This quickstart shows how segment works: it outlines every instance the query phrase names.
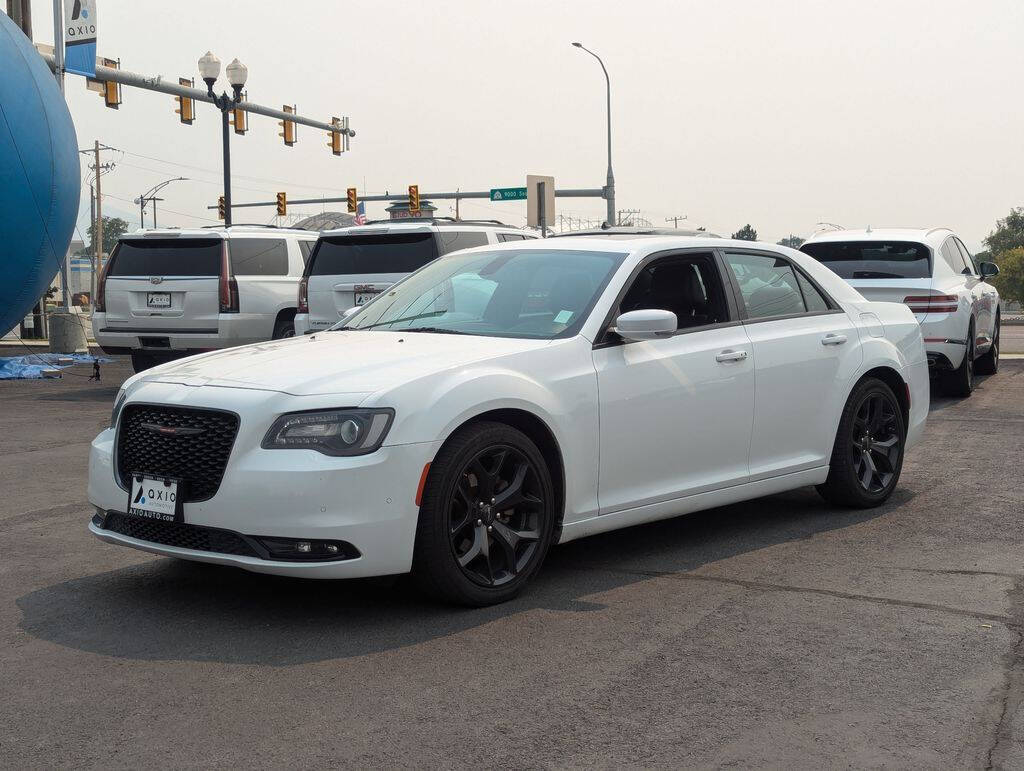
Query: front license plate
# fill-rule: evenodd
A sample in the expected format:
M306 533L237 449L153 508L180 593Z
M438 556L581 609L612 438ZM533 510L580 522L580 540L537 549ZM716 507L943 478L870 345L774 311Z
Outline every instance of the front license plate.
M357 292L355 295L355 305L360 306L365 304L374 298L378 292Z
M147 307L160 308L169 308L171 305L171 297L169 292L153 292L148 293L147 302Z
M175 521L180 508L178 504L178 492L179 484L178 480L169 480L138 474L133 475L128 510L129 515L165 521Z

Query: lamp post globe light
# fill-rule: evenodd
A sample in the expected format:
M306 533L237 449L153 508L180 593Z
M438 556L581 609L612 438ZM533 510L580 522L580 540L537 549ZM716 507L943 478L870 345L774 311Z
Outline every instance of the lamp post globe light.
M608 162L605 195L607 206L606 222L610 226L615 225L615 200L614 177L612 169L611 109L610 88L610 79L606 68L601 58L595 53L584 46L579 42L572 42L572 45L586 52L595 58L599 63L606 79L607 103L607 150Z
M230 228L232 221L230 166L230 148L229 113L241 100L242 90L247 79L248 68L236 58L226 67L226 74L232 90L231 96L226 91L217 96L214 90L214 86L221 73L221 60L209 51L198 60L199 73L206 84L209 97L222 113L222 129L225 219L225 226Z

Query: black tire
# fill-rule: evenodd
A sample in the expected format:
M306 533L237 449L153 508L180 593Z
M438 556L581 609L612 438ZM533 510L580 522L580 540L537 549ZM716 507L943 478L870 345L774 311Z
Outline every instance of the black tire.
M941 380L941 389L944 395L954 397L970 397L974 387L975 355L975 335L973 319L968 327L966 352L960 365L954 370L942 373Z
M507 425L493 422L478 422L459 430L446 442L431 465L422 496L415 545L412 575L418 587L429 595L446 602L475 607L497 604L515 597L540 569L551 543L556 514L554 489L549 469L536 445L523 433ZM497 498L499 506L503 498L517 505L502 509L491 505Z
M997 313L995 324L992 343L988 351L977 359L974 366L975 373L983 375L993 375L998 372L999 362L999 350L1001 319Z
M294 337L295 335L294 315L287 315L278 318L275 324L272 339L278 339Z
M132 366L135 373L141 372L163 363L166 359L159 357L155 354L145 352L131 351L131 358Z
M884 382L875 378L868 378L859 382L850 395L843 410L832 452L828 477L825 482L815 488L828 503L857 508L868 508L880 505L889 497L895 488L902 470L906 433L903 411L892 389Z

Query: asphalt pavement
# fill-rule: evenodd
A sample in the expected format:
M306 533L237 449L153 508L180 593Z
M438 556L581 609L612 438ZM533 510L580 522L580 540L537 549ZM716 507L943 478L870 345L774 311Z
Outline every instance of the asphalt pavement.
M1024 538L1021 460L1024 447L1024 361L1008 360L966 400L935 399L923 444L909 452L899 489L884 507L866 512L835 509L803 490L577 541L554 549L537 581L519 600L497 607L470 611L428 603L403 584L306 582L170 560L102 543L88 534L85 491L88 443L105 424L118 383L129 373L123 361L104 367L100 385L70 373L60 381L0 382L0 767L62 767L549 767L554 766L1015 768L1024 767L1024 650Z

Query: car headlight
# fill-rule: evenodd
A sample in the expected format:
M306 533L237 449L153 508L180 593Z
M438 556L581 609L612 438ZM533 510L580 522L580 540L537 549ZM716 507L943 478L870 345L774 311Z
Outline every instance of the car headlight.
M389 429L394 416L394 409L384 408L380 409L342 409L288 413L278 418L267 433L261 445L264 449L310 449L332 456L351 456L372 453L380 447Z
M115 428L122 408L126 399L127 394L127 390L125 387L121 387L115 399L112 410L110 421L110 427Z

